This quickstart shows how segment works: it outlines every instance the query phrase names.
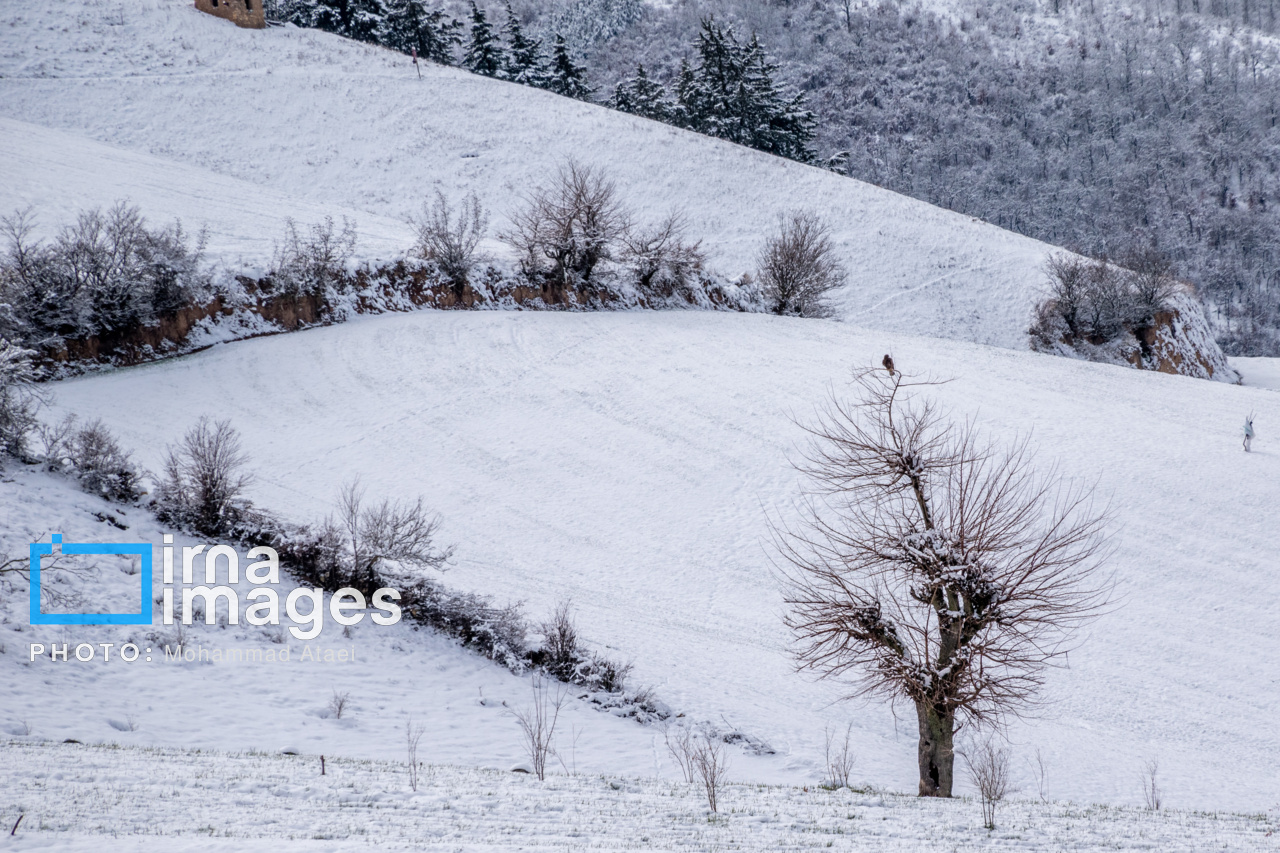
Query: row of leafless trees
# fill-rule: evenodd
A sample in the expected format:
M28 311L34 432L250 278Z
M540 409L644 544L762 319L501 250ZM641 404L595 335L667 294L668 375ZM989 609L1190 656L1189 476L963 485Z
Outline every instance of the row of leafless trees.
M600 271L606 262L617 262L627 269L636 286L644 293L666 296L687 291L703 273L706 257L699 242L689 238L687 217L676 210L652 225L641 225L625 205L614 181L602 170L570 161L545 185L533 189L511 215L510 225L497 236L516 250L524 276L550 288L559 299L569 292L591 293L600 286ZM826 313L825 295L844 283L847 275L838 260L828 225L812 212L798 211L782 216L757 257L757 274L769 309L782 315L821 316ZM484 259L477 249L487 232L488 215L477 196L469 194L456 208L440 192L415 223L418 235L415 253L432 263L456 286L464 286Z

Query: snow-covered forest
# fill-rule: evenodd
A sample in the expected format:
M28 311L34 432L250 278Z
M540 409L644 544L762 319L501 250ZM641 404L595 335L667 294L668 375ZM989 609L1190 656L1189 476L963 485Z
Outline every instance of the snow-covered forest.
M1276 211L1280 103L1275 84L1280 16L1275 0L1151 0L1123 6L1086 0L1005 0L920 4L899 2L683 0L670 5L648 5L635 0L595 0L494 8L437 6L416 0L277 0L272 13L286 20L338 31L499 77L538 86L803 160L1096 257L1158 252L1198 289L1228 355L1280 354L1280 279L1276 271L1280 226ZM423 35L415 46L402 35L409 18Z

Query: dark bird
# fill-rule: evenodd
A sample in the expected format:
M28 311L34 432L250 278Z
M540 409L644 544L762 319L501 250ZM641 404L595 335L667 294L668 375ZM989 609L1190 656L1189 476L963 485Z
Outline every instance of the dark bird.
M892 358L889 354L886 354L883 359L882 364L892 377L895 373L894 362Z

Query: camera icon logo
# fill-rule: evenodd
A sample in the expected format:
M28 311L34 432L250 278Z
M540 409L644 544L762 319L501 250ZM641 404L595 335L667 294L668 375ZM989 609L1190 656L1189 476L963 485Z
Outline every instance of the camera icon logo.
M101 543L63 543L62 534L52 534L50 543L31 543L29 552L30 566L30 625L149 625L153 623L153 615L149 600L152 584L152 545L148 543L111 544ZM137 555L140 559L140 582L139 607L137 613L64 613L46 614L41 611L41 557L58 554L73 555Z

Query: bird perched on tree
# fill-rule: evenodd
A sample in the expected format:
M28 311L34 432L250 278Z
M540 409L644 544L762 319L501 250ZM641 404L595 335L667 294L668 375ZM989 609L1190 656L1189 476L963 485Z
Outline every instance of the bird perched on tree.
M894 362L890 354L886 354L881 363L892 377L895 373Z
M1246 452L1250 452L1251 448L1251 443L1255 435L1253 424L1253 416L1251 413L1246 419L1244 426L1244 440L1243 444Z

